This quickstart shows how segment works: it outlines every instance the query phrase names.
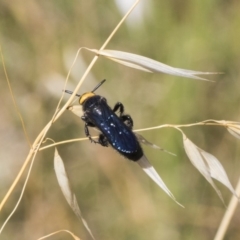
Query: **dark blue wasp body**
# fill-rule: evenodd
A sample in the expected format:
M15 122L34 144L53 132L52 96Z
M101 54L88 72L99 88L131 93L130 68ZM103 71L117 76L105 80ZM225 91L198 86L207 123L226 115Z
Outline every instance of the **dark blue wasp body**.
M135 135L132 131L132 127L133 123L131 117L128 115L123 115L123 106L118 102L113 110L108 106L106 99L97 95L93 96L88 98L83 104L83 108L84 114L82 117L83 121L85 121L85 131L86 135L91 139L89 140L96 142L91 137L88 130L88 126L95 127L101 131L101 133L97 142L103 146L108 146L108 143L116 150L122 155L129 159L134 161L138 160L142 157L143 153L142 149ZM120 107L120 116L117 116L115 113L118 109Z
M133 123L132 119L130 115L124 114L124 107L121 103L117 103L113 109L109 107L105 98L100 96L93 93L105 80L104 80L91 92L87 92L80 96L79 101L80 105L82 105L84 114L81 118L85 123L85 132L87 137L93 142L98 143L106 147L110 144L112 147L122 155L130 160L136 161L140 159L143 155L143 151L135 135L132 131ZM88 127L95 127L101 132L97 141L91 138ZM119 110L119 116L115 113Z

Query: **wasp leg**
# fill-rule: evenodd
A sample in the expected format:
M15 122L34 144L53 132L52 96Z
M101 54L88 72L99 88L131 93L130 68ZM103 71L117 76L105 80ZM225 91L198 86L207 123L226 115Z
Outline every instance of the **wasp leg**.
M122 116L124 112L124 107L122 103L118 102L117 102L114 107L113 110L113 112L115 112L119 110L120 116Z
M131 130L133 127L133 121L130 115L127 114L125 115L120 116L120 118Z
M95 143L99 143L99 142L94 140L91 136L89 132L88 126L93 127L90 125L93 125L94 127L94 125L88 122L85 122L85 126L84 130L85 128L85 133L87 137L88 137L90 141Z
M108 147L108 141L106 137L102 134L99 135L98 143L105 147Z
M90 127L95 127L95 125L89 121L87 117L83 116L80 118L86 123L88 123L86 124Z
M85 116L81 116L81 119L85 122L87 122L87 117Z
M101 145L106 147L108 146L108 142L106 137L102 134L99 135L99 137L98 141L94 140L91 136L89 132L88 126L89 127L97 127L91 122L90 122L86 116L82 116L81 118L85 123L85 133L87 137L88 137L91 142L97 143Z
M87 117L86 116L82 116L81 119L85 122L85 126L84 131L85 129L85 135L89 138L91 142L98 143L98 142L93 139L92 138L89 132L88 126L89 127L95 127L95 125L89 121Z

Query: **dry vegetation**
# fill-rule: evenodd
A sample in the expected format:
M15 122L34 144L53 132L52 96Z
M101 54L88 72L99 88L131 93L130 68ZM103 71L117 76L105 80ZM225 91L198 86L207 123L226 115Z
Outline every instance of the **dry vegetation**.
M112 107L116 101L122 102L133 118L136 129L158 126L162 124L186 124L200 122L207 119L239 121L240 37L239 26L240 18L238 1L192 1L147 1L142 9L138 6L135 11L140 10L140 18L134 17L123 23L106 48L139 54L175 67L213 72L224 72L224 75L203 76L216 82L210 82L194 80L161 74L152 74L126 67L100 57L89 73L79 91L81 93L91 90L100 80L106 78L108 82L98 90L99 94L105 96ZM170 125L141 133L148 140L172 152L177 153L177 157L144 146L146 155L176 198L185 208L181 208L176 204L134 164L123 159L111 149L92 144L88 141L83 141L59 145L58 150L64 162L72 187L84 216L96 239L121 239L142 240L177 239L191 240L213 239L216 233L226 209L213 188L191 164L184 149L181 133ZM64 82L78 49L83 46L88 48L99 49L122 17L119 10L113 1L67 1L5 0L0 2L0 42L10 83L20 112L24 121L31 145L40 132L53 117L64 87ZM91 238L81 222L74 215L63 196L58 184L54 169L53 159L54 151L52 147L38 152L24 193L19 206L1 233L1 239L36 239L61 229L67 229L83 240ZM0 72L1 80L0 169L0 198L3 199L17 175L29 151L29 146L23 131L19 117L11 98L3 68ZM226 129L226 123L209 121L210 126L200 123L181 130L200 148L217 157L228 174L230 182L235 186L240 175L239 146L239 132L235 123L227 123L232 136ZM57 142L84 137L83 122L68 111L63 111L62 115L49 129L46 136ZM88 51L82 50L72 70L66 88L77 91L76 87L88 67L94 54ZM1 227L18 201L27 173L26 169L20 180L1 210L0 215ZM239 210L237 208L228 228L225 239L236 239L239 234ZM221 190L226 205L230 201L231 193L221 184L216 183L216 187ZM67 233L59 233L49 239L72 239ZM61 106L70 101L67 97L63 99ZM33 150L43 147L37 144ZM50 140L43 145L51 144Z

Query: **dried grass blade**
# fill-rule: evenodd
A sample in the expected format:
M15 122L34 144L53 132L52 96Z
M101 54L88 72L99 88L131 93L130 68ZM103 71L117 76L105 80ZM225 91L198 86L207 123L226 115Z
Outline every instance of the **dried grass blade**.
M87 49L90 51L94 52L99 55L104 56L107 58L124 65L133 68L149 72L164 73L177 76L195 79L209 81L211 81L204 78L196 76L197 75L203 75L218 74L220 73L210 72L205 72L188 70L184 69L176 68L170 66L154 60L143 56L126 52L113 50L100 50L100 51L93 49Z
M211 177L217 180L227 187L234 195L238 198L238 197L233 187L230 182L226 173L223 167L219 161L216 157L212 155L207 152L206 152L201 149L199 149L199 150L206 161L210 170Z
M71 111L73 112L71 113L73 113L79 117L82 117L83 115L83 113L82 106L78 105L72 105L74 106L69 106L67 109Z
M229 132L231 134L235 137L239 139L240 139L240 128L239 124L236 124L232 126L227 126L227 129Z
M55 147L54 162L54 167L58 182L63 193L68 203L76 215L83 223L83 224L93 239L95 240L95 239L86 221L82 216L81 211L77 202L76 196L75 195L72 190L70 186L70 183L68 178L67 173L65 169L64 164L56 148Z
M212 179L213 178L217 180L223 184L236 196L237 196L230 182L224 169L221 164L217 159L217 158L199 148L194 144L184 135L183 134L183 139L185 151L189 158L192 163L198 170L206 179L212 186L215 190L222 201L224 203L223 197L222 197L221 193L214 183Z
M183 138L184 148L186 152L187 155L192 163L207 180L211 179L209 170L207 167L206 163L204 162L202 157L199 151L197 146L194 144L184 135Z
M167 187L156 171L148 160L144 154L143 157L137 161L136 161L146 174L161 188L179 205L182 207L183 207L180 203L176 201L176 199L169 189Z
M139 65L137 65L133 63L128 62L118 59L116 59L108 57L107 58L113 61L121 64L128 67L143 71L151 73L152 73L154 72L150 70Z

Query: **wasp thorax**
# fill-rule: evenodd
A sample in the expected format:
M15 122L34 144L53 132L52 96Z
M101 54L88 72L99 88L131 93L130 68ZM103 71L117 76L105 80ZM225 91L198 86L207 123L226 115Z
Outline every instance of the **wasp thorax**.
M83 105L84 102L89 98L94 96L95 94L92 92L88 92L83 94L82 94L79 99L79 104L82 105Z

